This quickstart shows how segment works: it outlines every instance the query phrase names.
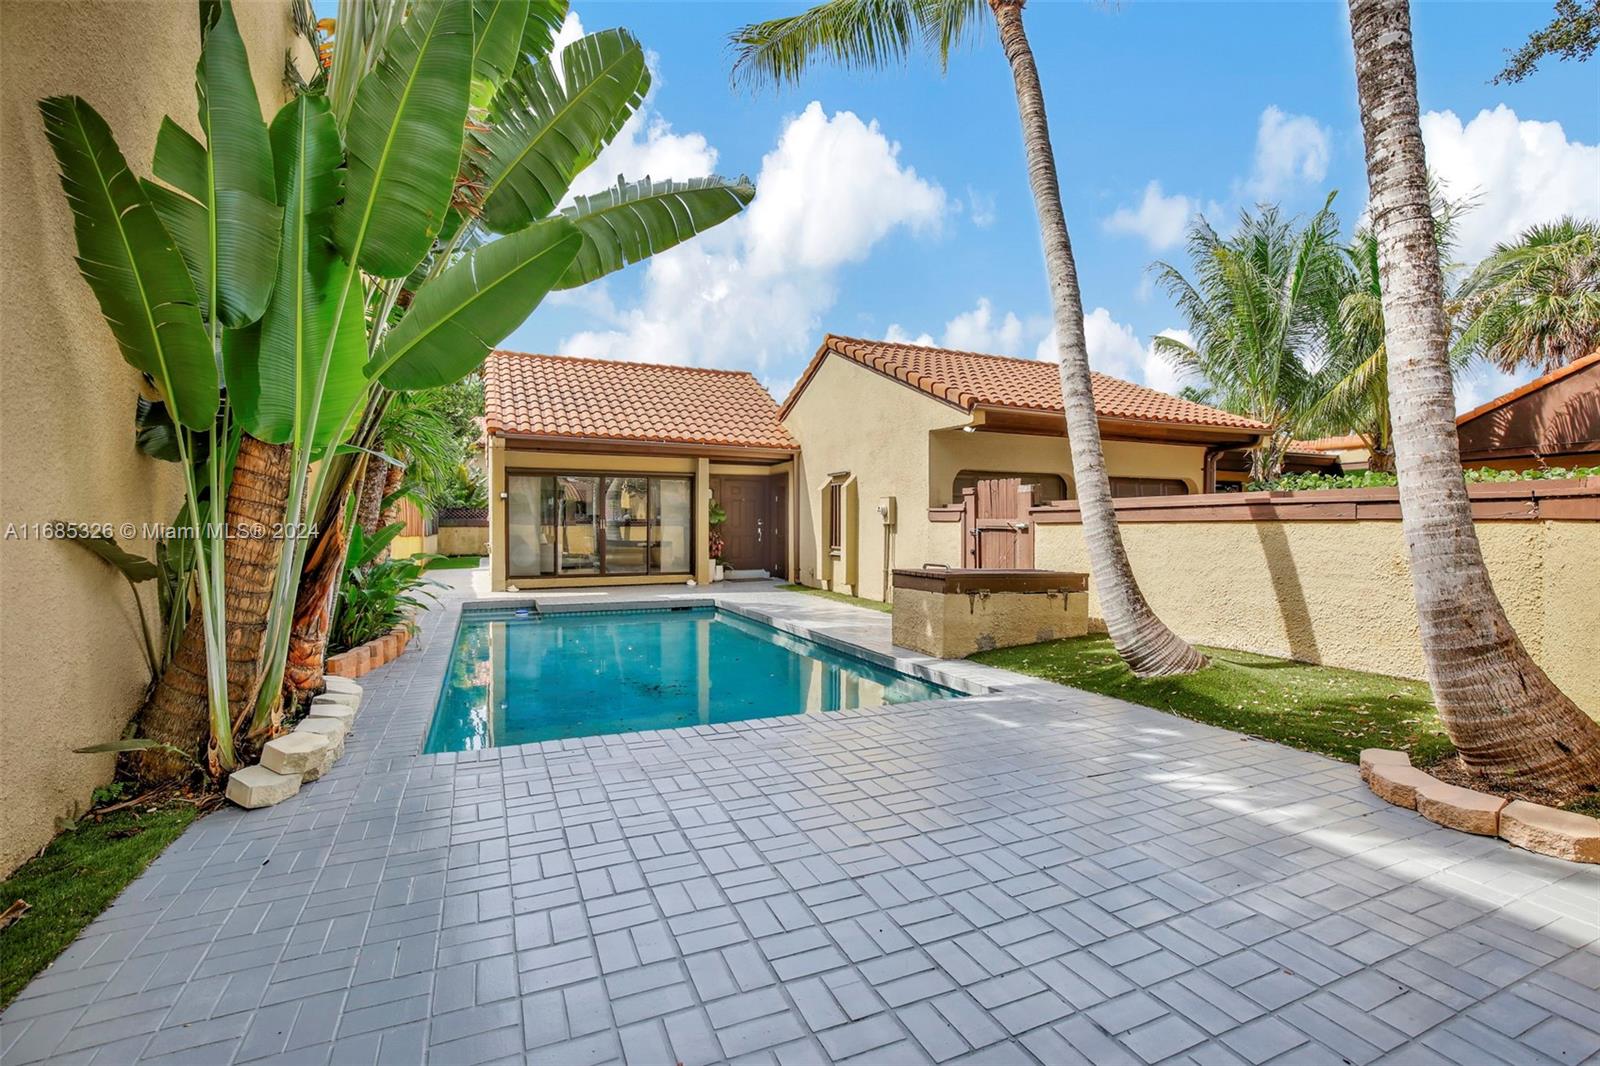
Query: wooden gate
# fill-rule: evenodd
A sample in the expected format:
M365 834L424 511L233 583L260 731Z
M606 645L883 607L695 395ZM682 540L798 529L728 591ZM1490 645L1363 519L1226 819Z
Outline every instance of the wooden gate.
M1023 484L1019 478L980 480L975 487L963 490L963 510L962 521L965 567L984 569L1030 569L1034 567L1034 530L1028 511L1033 505L1033 486Z

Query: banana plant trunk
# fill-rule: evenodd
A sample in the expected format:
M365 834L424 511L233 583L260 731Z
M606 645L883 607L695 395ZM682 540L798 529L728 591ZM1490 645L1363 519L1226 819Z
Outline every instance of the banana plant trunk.
M1114 509L1094 404L1079 285L1061 199L1040 80L1022 22L1023 0L990 0L1002 45L1013 74L1032 191L1041 232L1051 292L1067 430L1084 533L1100 607L1115 647L1129 668L1140 677L1191 673L1207 665L1206 658L1162 623L1142 596L1123 546Z
M1371 222L1378 245L1394 450L1404 536L1408 546L1425 668L1442 722L1468 768L1490 778L1566 792L1600 784L1600 726L1563 694L1529 655L1508 620L1490 582L1476 534L1460 461L1448 351L1448 325L1420 124L1409 9L1406 0L1350 0L1349 8L1369 180Z
M296 705L306 702L324 689L324 666L335 600L343 572L347 545L345 513L341 508L337 521L325 530L308 556L298 589L292 624L284 682L284 696L289 703Z
M236 458L225 511L227 530L224 570L230 720L237 723L253 704L260 679L268 610L284 542L281 536L291 466L289 446L268 444L243 433ZM141 734L199 757L209 732L205 638L201 611L191 611L179 645L140 719ZM150 750L139 753L139 776L151 783L180 779L191 771L191 764L168 751Z

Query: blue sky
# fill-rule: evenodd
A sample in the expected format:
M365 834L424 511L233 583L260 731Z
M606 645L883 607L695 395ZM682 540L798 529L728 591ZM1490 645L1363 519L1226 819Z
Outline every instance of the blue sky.
M724 37L737 24L797 10L801 5L669 2L576 3L573 12L585 31L626 25L650 50L657 81L645 109L588 175L590 191L622 172L631 178L747 173L758 180L758 197L745 217L694 243L576 294L549 299L506 343L529 350L744 368L755 371L780 399L825 332L917 338L1034 358L1048 331L1048 300L1008 70L992 35L954 58L945 76L925 62L884 74L813 73L796 89L750 95L729 88ZM1025 11L1044 85L1097 369L1169 389L1172 371L1148 353L1151 335L1184 325L1166 298L1149 285L1147 267L1157 257L1183 261L1182 228L1196 210L1224 223L1244 204L1268 198L1295 212L1313 211L1334 188L1348 230L1365 202L1365 179L1345 7L1319 3L1035 3ZM1520 86L1490 85L1507 50L1549 19L1546 3L1422 3L1413 9L1430 163L1458 194L1474 192L1481 202L1463 224L1463 258L1475 258L1525 225L1568 211L1600 216L1600 64L1548 64ZM1493 396L1512 380L1479 370L1460 385L1463 405Z

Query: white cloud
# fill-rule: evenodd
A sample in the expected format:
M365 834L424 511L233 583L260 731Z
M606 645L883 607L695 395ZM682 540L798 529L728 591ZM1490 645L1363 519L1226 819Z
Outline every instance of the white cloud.
M628 119L613 140L573 183L569 195L591 194L615 184L619 176L633 182L647 177L682 179L707 176L715 172L718 154L701 133L676 134L669 123L656 114L641 109Z
M967 200L969 215L973 224L980 228L988 228L996 221L996 197L992 194L983 194L968 185L967 192Z
M1477 203L1459 217L1457 256L1466 263L1476 263L1498 243L1512 240L1527 227L1568 213L1600 217L1600 147L1568 139L1560 123L1519 119L1514 111L1502 104L1491 110L1484 110L1465 124L1452 111L1428 112L1420 119L1429 167L1452 197L1477 196Z
M934 337L926 332L914 335L897 323L891 323L885 333L884 339L890 342L926 346L934 346L936 342Z
M1101 306L1084 315L1085 338L1091 368L1098 372L1148 386L1164 392L1175 393L1184 384L1176 369L1154 350L1154 345L1142 342L1132 328L1115 320L1110 311ZM1057 362L1055 332L1052 328L1036 347L1036 359ZM1160 335L1173 337L1192 344L1192 337L1185 329L1164 329Z
M1145 188L1142 200L1136 207L1120 207L1103 221L1103 226L1108 232L1134 234L1143 238L1151 249L1160 250L1172 247L1181 241L1190 220L1198 208L1197 202L1181 194L1165 196L1159 181L1152 180Z
M1246 192L1262 200L1275 199L1296 184L1321 182L1326 176L1330 159L1330 137L1327 129L1310 116L1288 114L1274 105L1269 105L1260 115L1252 174L1246 184Z
M1024 324L1014 313L1008 312L997 319L989 298L980 298L974 309L958 314L947 323L943 336L943 346L953 349L993 354L1016 355L1024 350Z
M899 161L899 145L849 111L828 114L814 101L786 125L776 146L764 158L757 179L757 196L742 216L647 262L638 304L615 311L608 328L577 333L565 340L561 349L572 354L761 369L771 361L800 354L814 345L822 314L835 303L838 268L866 257L874 246L893 231L936 232L949 206L944 191Z

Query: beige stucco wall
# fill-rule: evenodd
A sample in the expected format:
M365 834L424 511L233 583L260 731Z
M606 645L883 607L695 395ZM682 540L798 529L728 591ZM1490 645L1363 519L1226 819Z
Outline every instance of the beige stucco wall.
M1423 670L1407 554L1399 521L1124 522L1120 528L1138 583L1158 615L1184 637L1200 643L1420 679ZM1493 582L1512 623L1536 660L1581 707L1600 716L1600 521L1484 521L1476 526ZM1089 572L1081 524L1040 524L1035 557L1040 567ZM1090 615L1101 615L1091 582Z
M949 547L959 544L959 531L945 538L928 524L930 433L967 423L965 413L847 360L831 356L823 362L783 423L801 446L797 484L798 577L802 584L819 585L819 544L827 546L819 495L831 474L848 471L857 479L857 587L836 583L836 590L882 600L886 568L920 566L927 561L948 561ZM898 515L886 547L883 523L876 510L880 498L895 496Z
M450 556L482 555L487 553L489 530L487 526L461 526L439 525L437 536L437 552Z
M0 7L0 92L4 148L0 152L0 230L6 250L0 278L0 529L56 520L167 523L181 502L177 468L145 458L134 449L132 419L139 375L124 363L74 262L71 220L37 110L39 98L67 92L85 97L108 121L135 171L147 174L160 118L167 113L192 130L196 129L194 75L199 39L194 3L127 0L6 0ZM0 875L48 841L55 820L111 776L113 757L72 755L71 748L115 739L139 703L148 680L128 587L112 569L71 545L13 538L0 541L0 778ZM293 37L287 1L235 3L263 104L271 112L286 96L281 70ZM152 551L151 542L137 537L125 546L144 555Z
M1072 486L1071 454L1065 437L961 430L970 420L967 413L849 360L832 355L821 364L784 421L800 445L798 492L799 581L811 585L826 585L819 562L819 545L826 541L819 495L832 474L848 472L855 477L857 497L856 585L833 582L837 590L879 600L885 599L885 571L930 563L961 564L960 526L926 521L926 508L950 504L953 478L964 469L1058 474ZM1195 493L1202 487L1204 447L1106 440L1104 447L1110 475L1183 479ZM877 509L880 498L895 496L897 519L887 536Z
M956 429L933 433L930 444L929 505L940 506L960 501L953 498L952 487L955 476L963 470L1055 474L1063 478L1070 492L1076 495L1070 448L1065 437L989 432L966 433ZM1109 440L1102 444L1109 476L1183 480L1192 494L1203 490L1204 447L1199 445L1166 444Z

